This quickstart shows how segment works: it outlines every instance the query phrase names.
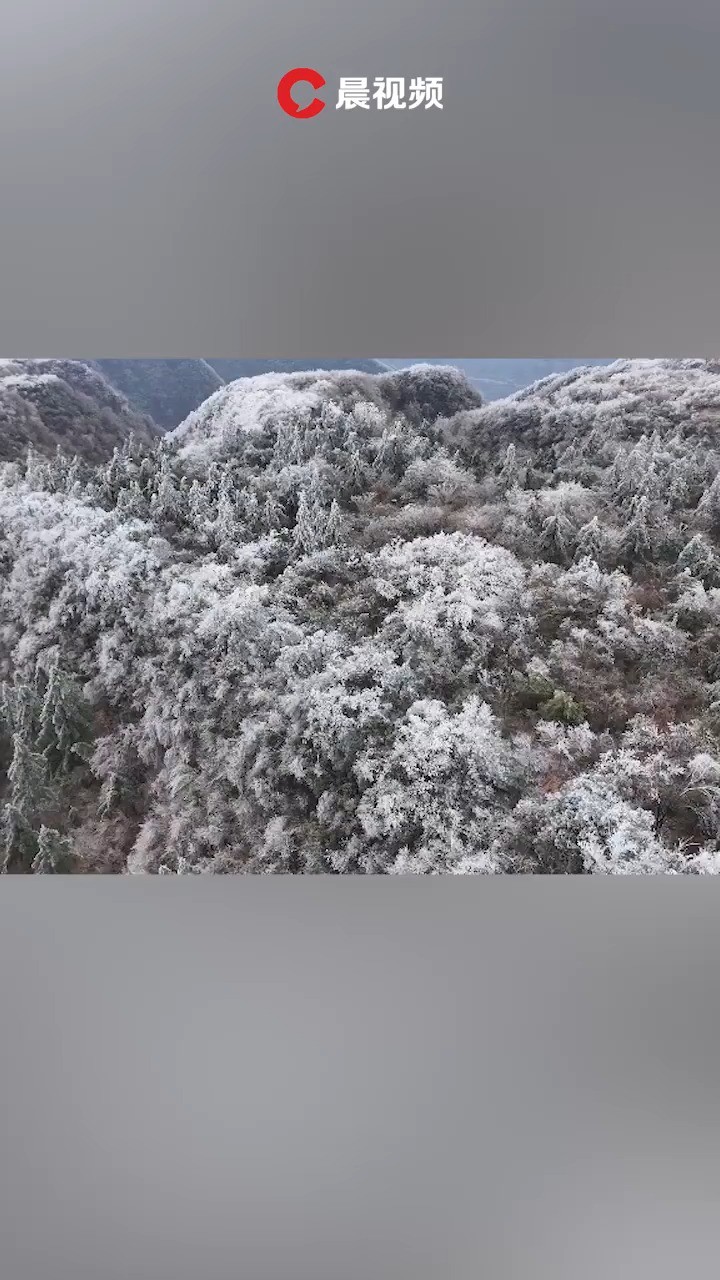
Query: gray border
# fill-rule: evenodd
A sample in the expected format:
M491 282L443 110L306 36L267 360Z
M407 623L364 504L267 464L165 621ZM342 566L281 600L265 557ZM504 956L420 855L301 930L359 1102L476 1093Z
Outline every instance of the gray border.
M80 0L6 0L0 35L0 351L17 355L294 357L416 356L713 355L719 350L720 258L718 252L720 82L716 66L720 10L711 0L514 0L451 0L418 6L417 0L368 0L362 6L219 0L117 0L90 7ZM277 82L288 67L310 63L325 75L330 92L346 74L443 75L444 110L345 112L330 106L313 120L290 120L274 98Z
M720 886L711 880L514 879L168 878L159 879L5 880L0 901L0 1018L3 1030L0 1125L0 1262L11 1280L229 1279L233 1277L384 1280L487 1276L597 1280L624 1275L659 1280L710 1273L718 1247L717 1199L718 915Z

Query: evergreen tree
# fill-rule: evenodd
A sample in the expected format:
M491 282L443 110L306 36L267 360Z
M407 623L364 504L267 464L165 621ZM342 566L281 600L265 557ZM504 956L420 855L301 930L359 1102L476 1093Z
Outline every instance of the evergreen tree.
M17 733L28 745L34 738L40 712L41 704L34 687L29 683L16 679L12 683L4 682L0 688L0 714L7 733L11 737Z
M344 520L337 500L333 498L327 517L324 532L324 540L326 545L335 545L342 541L344 529Z
M383 431L378 443L373 466L376 473L381 474L386 469L391 469L393 464L394 456L394 442L386 427Z
M72 842L55 829L42 825L37 839L37 849L31 865L31 871L35 874L54 874L69 870L72 850Z
M361 484L364 478L364 468L360 451L357 447L353 447L350 451L348 461L348 473L352 486L356 487Z
M164 455L161 462L157 491L153 505L155 513L160 520L170 523L176 523L181 516L182 512L181 496L168 458Z
M310 504L304 492L301 492L298 504L293 540L293 546L300 555L307 555L317 549L319 543L317 523L317 512L315 507Z
M606 537L599 523L598 519L595 515L588 523L582 526L578 532L575 556L576 561L588 557L601 566L603 562L607 543Z
M26 816L11 802L4 806L0 831L0 873L5 874L15 871L25 872L29 869L37 851L37 836Z
M699 503L699 510L707 519L711 530L715 533L720 533L720 471L705 491Z
M720 579L720 561L702 535L696 534L684 547L677 560L677 566L680 571L688 570L694 577L702 581L707 588L717 586Z
M270 490L266 495L262 511L262 520L263 528L268 531L277 530L282 527L284 514L279 502L273 493Z
M648 499L643 495L632 506L631 517L626 527L621 540L620 550L623 561L630 568L635 564L646 562L652 559L653 549L653 534L650 521L650 509Z
M683 459L676 459L669 469L666 485L666 495L669 506L674 510L683 508L689 505L691 489L688 469Z
M41 455L30 444L27 449L25 464L25 475L28 482L34 487L40 489L44 488L47 474L47 466L45 461Z
M218 502L215 528L219 544L232 544L240 540L241 528L235 503L227 494L221 493Z
M499 483L503 491L510 489L519 484L520 478L520 467L517 458L517 453L515 443L510 443L507 447L501 469L498 477Z
M73 680L54 663L50 670L41 711L39 744L44 751L52 769L68 772L80 759L75 747L89 742L91 735L89 709Z
M137 480L133 479L120 489L117 495L116 505L118 512L127 518L145 518L148 507L147 501Z
M540 548L547 557L560 563L564 563L568 560L572 537L572 525L560 504L556 511L543 521L540 537Z
M260 507L258 499L254 489L246 489L242 496L242 507L244 519L251 528L255 525L259 518L260 514Z
M204 529L210 519L210 510L207 487L201 485L198 479L194 479L191 484L187 493L186 504L190 523L198 529Z
M47 805L52 795L52 789L48 774L47 762L44 755L32 752L19 733L13 735L13 757L8 770L8 779L11 791L11 803L13 808L28 821L32 821L36 813Z
M84 480L84 470L81 459L76 455L72 460L65 473L64 480L64 488L66 493L70 496L81 498L83 496L85 487Z
M105 470L104 477L104 486L108 497L112 503L116 503L126 477L128 457L127 452L116 446L113 451L112 456Z

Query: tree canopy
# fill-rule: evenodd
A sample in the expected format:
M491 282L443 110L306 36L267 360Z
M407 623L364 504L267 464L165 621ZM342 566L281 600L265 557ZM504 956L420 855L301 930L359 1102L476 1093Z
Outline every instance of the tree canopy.
M3 868L7 872L478 874L716 874L720 867L720 363L697 360L624 361L553 376L507 399L485 404L457 370L429 366L378 375L348 371L264 375L221 387L164 438L129 436L101 463L34 448L0 472L0 746Z

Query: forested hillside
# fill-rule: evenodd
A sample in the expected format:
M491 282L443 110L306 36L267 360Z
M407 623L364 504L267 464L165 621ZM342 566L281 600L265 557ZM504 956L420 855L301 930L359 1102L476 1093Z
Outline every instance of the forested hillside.
M0 461L23 456L29 445L39 452L52 454L59 448L68 453L77 453L87 461L96 462L108 459L114 448L133 434L146 441L160 434L154 423L129 405L125 397L110 385L100 372L81 362L55 359L0 359Z
M96 369L142 413L149 415L164 432L175 428L221 386L232 381L270 372L297 372L308 368L304 363L290 360L224 359L217 360L195 359L101 359L86 362ZM378 373L382 371L381 366L373 360L347 361L314 361L312 368L329 369L358 369L365 372Z
M149 415L163 431L174 428L191 412L223 384L223 378L203 359L98 359L87 363L98 369L109 382L122 393L139 412Z
M126 442L98 466L64 456L10 462L0 472L0 674L2 678L2 864L6 872L631 874L720 872L720 361L624 361L549 378L510 399L487 404L452 369L424 367L401 373L274 374L221 387L177 429L160 440Z
M347 360L315 359L311 361L258 359L211 359L207 361L226 383L242 378L258 376L273 372L304 372L310 370L336 371L334 370L350 371L354 370L378 374L383 372L383 367L375 360L369 359Z
M580 366L593 367L605 366L613 362L607 359L593 360L540 358L526 359L517 358L463 358L455 361L446 357L436 362L442 365L456 365L485 399L489 401L509 396L539 380L551 375L569 371ZM390 358L383 361L386 368L397 369L410 367L414 361Z

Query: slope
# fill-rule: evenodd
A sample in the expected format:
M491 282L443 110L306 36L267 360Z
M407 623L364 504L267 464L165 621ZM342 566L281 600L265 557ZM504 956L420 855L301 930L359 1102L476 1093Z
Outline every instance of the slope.
M126 399L115 390L100 373L77 361L45 359L0 360L0 459L6 460L23 456L28 446L43 454L54 453L58 447L70 454L77 454L88 462L98 462L110 456L114 448L134 433L141 439L150 440L158 433L151 421L130 407Z

